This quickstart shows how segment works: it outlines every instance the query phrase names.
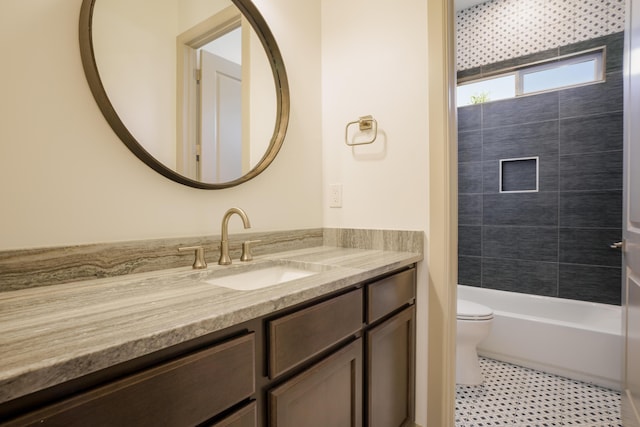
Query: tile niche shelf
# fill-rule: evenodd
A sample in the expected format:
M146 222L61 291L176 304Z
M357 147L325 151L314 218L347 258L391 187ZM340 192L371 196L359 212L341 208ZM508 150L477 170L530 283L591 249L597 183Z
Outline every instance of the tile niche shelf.
M539 174L539 170L538 157L527 157L529 158L500 159L500 186L499 191L502 193L538 192Z

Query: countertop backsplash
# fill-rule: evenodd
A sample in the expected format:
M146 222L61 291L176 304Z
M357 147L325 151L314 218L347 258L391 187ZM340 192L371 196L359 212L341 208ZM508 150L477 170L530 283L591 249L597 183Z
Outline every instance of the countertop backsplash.
M200 245L205 248L206 263L216 263L219 255L220 235L210 236L148 240L55 247L0 251L0 292L66 283L188 266L193 263L194 255L192 251L179 252L177 248ZM249 240L260 240L252 246L252 253L256 256L325 245L349 248L400 251L423 253L424 235L422 231L372 230L359 229L316 228L311 229L253 233L242 232L230 234L231 259L239 260L242 242Z

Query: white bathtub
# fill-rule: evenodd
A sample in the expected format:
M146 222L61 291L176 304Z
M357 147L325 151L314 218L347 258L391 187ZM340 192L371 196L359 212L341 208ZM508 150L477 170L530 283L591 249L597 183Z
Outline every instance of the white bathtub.
M622 344L621 333L621 308L617 306L556 298L531 295L458 285L458 298L469 300L488 306L494 311L494 322L490 335L479 346L478 351L480 355L617 390L621 389Z

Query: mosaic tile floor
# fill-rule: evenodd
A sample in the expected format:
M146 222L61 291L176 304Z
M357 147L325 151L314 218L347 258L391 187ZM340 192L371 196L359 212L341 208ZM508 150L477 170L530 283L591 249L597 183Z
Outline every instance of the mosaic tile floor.
M504 426L535 427L558 426L613 427L622 426L620 415L620 394L615 391L490 359L481 358L480 362L486 382L480 386L456 386L456 427L485 427Z

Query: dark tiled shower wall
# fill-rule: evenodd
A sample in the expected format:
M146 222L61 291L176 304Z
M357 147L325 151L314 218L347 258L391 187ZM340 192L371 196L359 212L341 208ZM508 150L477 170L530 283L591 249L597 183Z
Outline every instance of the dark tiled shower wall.
M496 289L613 304L621 304L621 253L608 245L621 240L622 198L623 97L621 64L623 34L619 33L559 49L552 56L607 44L607 63L606 82L557 91L458 108L459 177L459 283ZM499 159L539 157L539 191L526 193L499 193Z

